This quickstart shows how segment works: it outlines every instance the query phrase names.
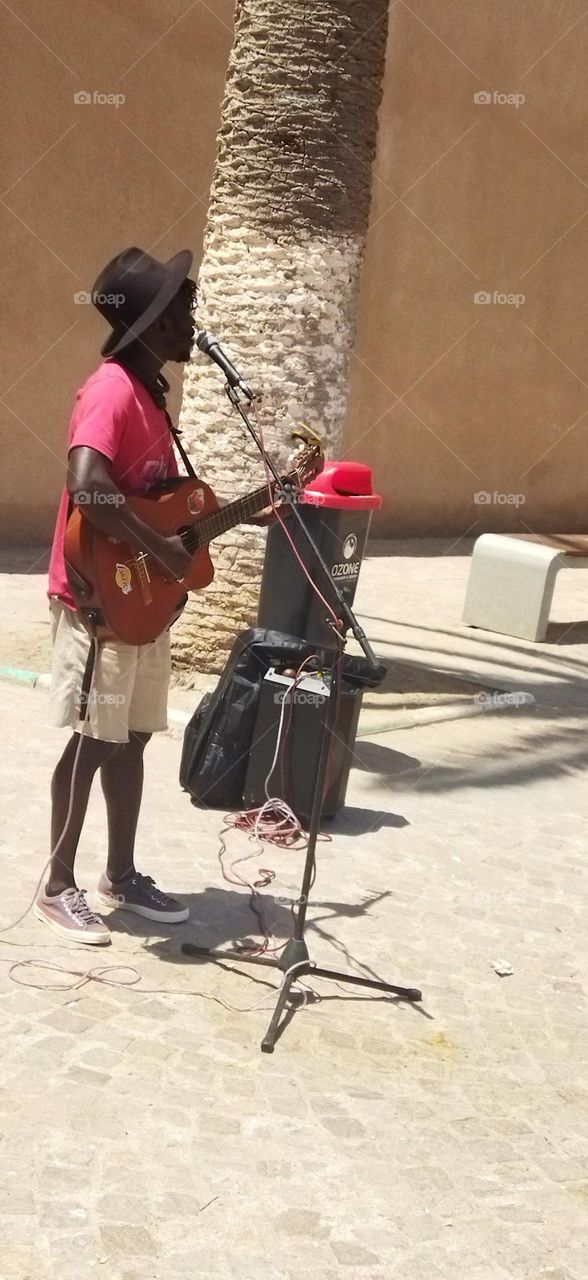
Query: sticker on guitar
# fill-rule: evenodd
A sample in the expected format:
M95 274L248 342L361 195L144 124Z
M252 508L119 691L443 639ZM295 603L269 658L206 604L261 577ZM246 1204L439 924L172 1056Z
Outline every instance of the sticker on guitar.
M120 563L116 563L115 582L124 595L132 592L132 578L131 571L128 565Z
M199 488L194 490L188 495L187 502L188 509L192 515L199 515L203 510L205 503L204 489Z

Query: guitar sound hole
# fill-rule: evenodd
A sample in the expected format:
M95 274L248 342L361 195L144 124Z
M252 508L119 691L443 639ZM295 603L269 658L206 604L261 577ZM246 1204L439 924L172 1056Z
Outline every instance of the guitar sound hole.
M192 555L198 547L198 536L194 526L183 526L178 530L178 534L181 538L187 551Z

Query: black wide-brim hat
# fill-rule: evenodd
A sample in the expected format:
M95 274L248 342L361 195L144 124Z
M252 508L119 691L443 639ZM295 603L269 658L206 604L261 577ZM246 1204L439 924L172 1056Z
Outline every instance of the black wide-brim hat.
M111 326L113 331L102 347L101 354L106 357L115 354L137 339L164 310L176 295L191 269L193 258L191 250L182 250L166 262L161 262L147 252L132 246L114 257L102 271L95 282L91 294L94 305Z

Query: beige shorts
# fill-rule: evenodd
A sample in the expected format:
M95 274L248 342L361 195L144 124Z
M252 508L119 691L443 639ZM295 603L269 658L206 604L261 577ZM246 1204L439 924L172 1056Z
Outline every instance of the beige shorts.
M123 743L128 741L129 732L151 733L165 730L167 726L167 702L171 665L169 631L152 643L141 646L132 646L116 641L100 642L88 703L89 711L84 727L84 733L100 740ZM77 613L53 597L49 603L52 618L53 660L48 723L55 727L69 727L81 733L79 705L83 679L91 640Z

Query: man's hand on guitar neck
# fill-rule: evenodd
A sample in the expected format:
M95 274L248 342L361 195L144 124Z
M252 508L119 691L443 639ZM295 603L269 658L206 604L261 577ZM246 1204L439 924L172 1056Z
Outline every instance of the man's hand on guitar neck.
M278 518L273 508L269 507L263 510L255 516L250 518L246 523L264 528L269 527L276 523ZM291 506L288 502L277 505L282 518L288 515L291 510Z
M277 517L273 507L269 506L264 508L254 516L247 519L244 523L248 525L252 525L263 528L269 527L276 523ZM291 510L291 503L284 502L277 505L282 517L287 516ZM219 507L221 508L229 504L231 500L227 498L221 498L216 494Z
M185 577L191 565L191 557L179 536L164 537L154 531L132 511L124 495L112 479L110 461L98 451L85 446L70 450L68 463L67 486L69 495L90 522L107 535L121 540L151 554L170 575L180 581Z

